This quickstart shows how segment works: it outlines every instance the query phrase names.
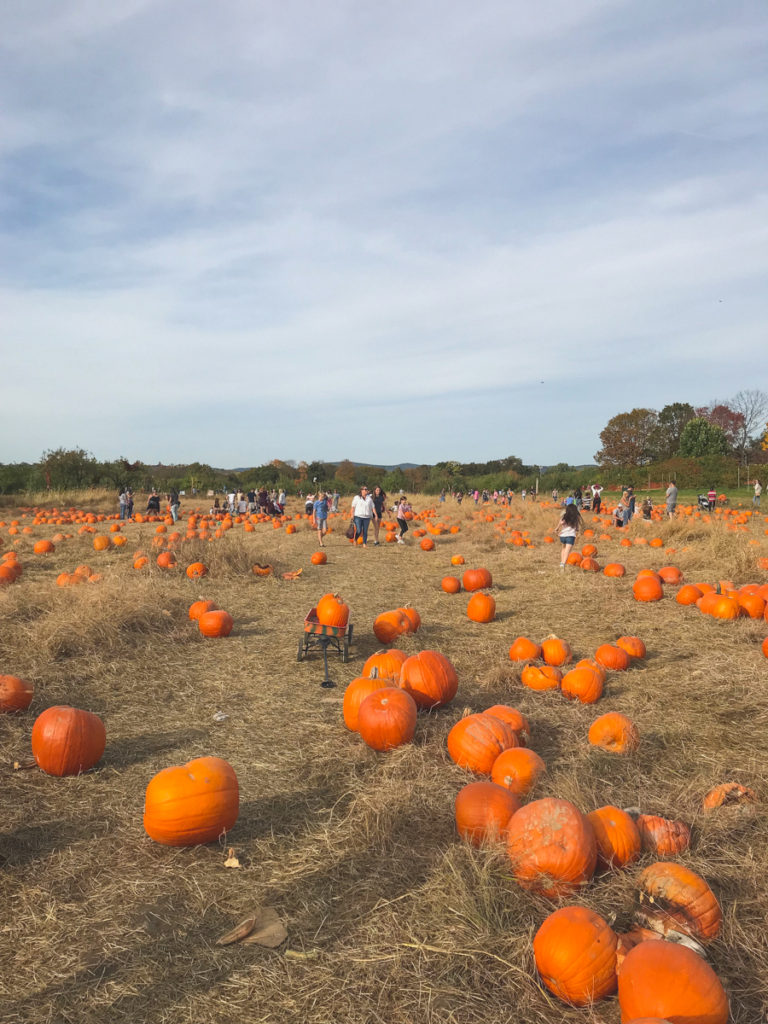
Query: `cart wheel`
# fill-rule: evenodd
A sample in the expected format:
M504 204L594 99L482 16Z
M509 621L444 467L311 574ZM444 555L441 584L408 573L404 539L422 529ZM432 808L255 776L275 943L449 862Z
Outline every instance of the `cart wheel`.
M342 651L341 656L342 663L347 663L349 660L349 638L345 636L343 643Z
M297 659L298 663L302 661L305 653L304 646L304 641L300 640L298 647Z

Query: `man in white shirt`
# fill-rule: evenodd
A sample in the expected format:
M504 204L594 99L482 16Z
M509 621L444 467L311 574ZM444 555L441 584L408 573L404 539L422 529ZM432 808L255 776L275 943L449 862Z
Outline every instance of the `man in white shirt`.
M367 540L368 530L371 520L377 518L372 497L369 493L367 486L363 485L360 490L360 494L355 496L352 500L351 508L356 530L356 536L362 536L363 540L362 547L367 547Z

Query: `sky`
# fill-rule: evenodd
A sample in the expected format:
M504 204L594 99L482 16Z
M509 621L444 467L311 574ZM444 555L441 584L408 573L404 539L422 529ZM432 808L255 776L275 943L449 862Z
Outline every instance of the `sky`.
M515 454L527 464L590 463L608 419L621 412L684 400L698 407L748 388L768 389L768 8L762 0L477 0L472 1L270 0L29 0L4 9L0 66L0 462L36 461L45 449L82 447L98 458L253 467L276 458L386 464L485 461Z

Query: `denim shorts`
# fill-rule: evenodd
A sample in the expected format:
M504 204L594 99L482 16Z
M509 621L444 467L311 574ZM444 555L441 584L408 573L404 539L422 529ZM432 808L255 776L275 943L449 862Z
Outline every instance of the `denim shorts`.
M568 545L573 545L575 542L575 537L571 536L567 536L563 537L560 537L561 544Z

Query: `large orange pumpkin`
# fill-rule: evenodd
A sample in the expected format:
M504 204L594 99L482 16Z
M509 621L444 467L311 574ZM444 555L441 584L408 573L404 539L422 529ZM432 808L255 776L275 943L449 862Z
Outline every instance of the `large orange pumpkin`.
M512 817L507 830L507 850L513 869L513 874L521 886L551 898L568 895L593 877L597 859L597 846L594 831L590 822L574 805L565 800L553 798L544 798L527 804Z
M558 667L568 663L572 660L572 654L570 646L567 642L560 639L554 635L550 635L543 640L541 644L542 656L546 664Z
M49 775L60 776L75 775L89 770L100 760L106 746L106 734L103 722L96 714L67 706L54 706L41 713L34 723L31 738L32 753L39 767Z
M360 705L365 698L375 691L392 685L392 680L385 678L381 678L376 675L371 676L363 674L363 676L353 679L345 689L342 708L344 723L350 731L356 732L358 727L358 718Z
M378 689L368 695L361 703L358 710L358 731L361 737L368 746L377 751L383 752L412 741L414 735L417 718L417 709L415 701L405 690L391 686Z
M378 678L399 681L401 666L407 658L407 654L398 648L379 651L370 656L364 664L361 675L371 677L375 668Z
M596 651L594 656L596 661L605 668L614 671L624 671L629 667L630 661L629 654L619 646L607 643L599 646Z
M195 759L182 766L175 766L164 769L152 778L146 789L144 812L144 827L148 835L158 843L171 846L191 846L215 841L235 824L239 811L239 790L237 777L231 765L221 758L209 756Z
M448 753L454 762L467 770L482 774L490 774L496 758L506 749L520 745L517 734L511 726L492 716L484 713L469 715L459 720L450 731L447 738Z
M411 695L419 708L426 709L441 707L453 701L458 689L458 677L454 667L448 658L436 651L426 650L411 656L404 661L400 669L399 686Z
M657 576L641 576L633 583L633 595L637 601L646 602L654 602L662 599L663 595L663 586Z
M594 721L590 727L588 734L589 743L613 753L627 753L636 749L639 743L639 735L633 722L626 716L619 712L608 712Z
M233 619L231 615L225 611L217 609L208 611L200 615L197 621L199 630L202 635L209 638L218 638L230 636L233 626Z
M189 565L186 570L186 575L191 579L198 579L207 575L209 570L205 564L201 562L196 562Z
M516 733L521 744L525 744L530 740L531 734L531 728L528 719L516 708L510 705L500 704L496 704L486 709L483 713L491 715L511 726Z
M640 835L643 849L660 857L666 857L673 856L688 848L691 834L689 826L684 821L668 819L658 816L640 814L634 820Z
M533 690L542 691L559 688L562 678L562 672L556 667L547 665L541 666L526 664L521 673L521 682L526 686Z
M669 861L653 863L642 872L638 881L641 909L638 913L638 918L642 924L662 934L672 931L682 932L704 942L714 939L720 930L722 915L719 903L705 880L699 875L682 865Z
M541 657L541 646L526 637L517 637L509 649L509 656L511 661L529 661L537 659Z
M508 789L491 782L479 781L464 786L457 795L455 802L455 815L457 830L461 837L478 846L486 842L498 841L503 835L510 818L520 807L520 803L515 794Z
M597 670L587 665L578 665L564 675L561 682L561 692L570 699L574 699L586 704L595 703L603 694L603 678Z
M626 956L619 971L618 994L622 1024L648 1017L688 1024L727 1024L729 1016L728 1000L719 978L708 964L691 949L675 943L652 941L644 941L635 946Z
M589 909L579 906L566 906L550 914L538 929L533 942L534 957L540 977L550 991L565 1002L575 1006L586 1006L614 992L617 986L616 965L617 936L604 919Z
M478 568L476 569L469 569L464 572L462 579L462 583L465 590L469 592L484 589L489 589L492 585L492 577L490 571L484 568Z
M516 795L522 797L527 795L534 786L537 780L546 770L545 762L537 753L530 749L522 746L507 749L498 755L492 766L491 775L492 781L508 789Z
M318 601L316 610L318 622L323 625L342 628L346 627L349 617L349 608L343 601L338 594L327 593Z
M408 619L400 609L380 613L375 619L373 625L373 632L379 642L385 644L389 644L403 633L410 632L410 623Z
M201 599L192 603L189 608L188 613L189 620L198 621L201 615L207 612L216 610L217 606L213 601Z
M489 623L495 618L496 608L496 602L492 595L478 592L473 594L468 603L467 610L467 615L470 620L480 623Z

